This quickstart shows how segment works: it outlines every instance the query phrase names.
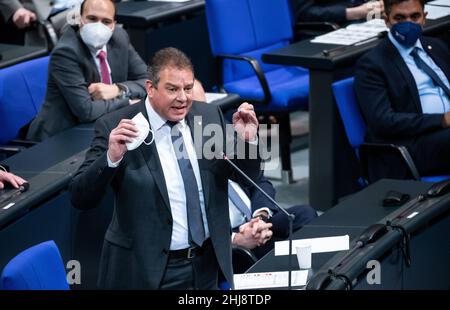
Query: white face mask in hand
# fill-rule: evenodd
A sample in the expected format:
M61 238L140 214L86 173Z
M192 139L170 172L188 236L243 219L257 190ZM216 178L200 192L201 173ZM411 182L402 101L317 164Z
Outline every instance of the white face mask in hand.
M84 43L89 46L95 49L99 49L106 45L114 32L108 27L101 22L97 22L95 23L88 23L83 25L80 30L80 35Z
M150 128L149 124L147 120L141 112L139 112L132 120L135 124L135 125L138 129L138 136L134 138L132 142L126 143L127 148L129 151L132 150L136 149L138 147L143 143L147 145L150 145L154 140L154 136L153 132ZM146 142L144 141L147 137L150 131L152 136L152 137L150 142Z

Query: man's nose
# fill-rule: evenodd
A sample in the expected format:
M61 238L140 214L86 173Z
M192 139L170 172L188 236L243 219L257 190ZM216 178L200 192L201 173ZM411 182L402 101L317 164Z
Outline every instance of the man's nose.
M182 101L183 101L183 102L187 100L187 95L184 89L180 89L177 94L177 100Z

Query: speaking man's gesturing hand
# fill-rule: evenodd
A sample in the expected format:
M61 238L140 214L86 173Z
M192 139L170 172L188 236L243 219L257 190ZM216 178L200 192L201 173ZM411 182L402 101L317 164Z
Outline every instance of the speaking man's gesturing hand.
M255 113L253 105L245 102L239 106L238 111L233 114L232 122L233 120L233 125L236 131L240 136L240 137L246 141L255 141L259 124Z

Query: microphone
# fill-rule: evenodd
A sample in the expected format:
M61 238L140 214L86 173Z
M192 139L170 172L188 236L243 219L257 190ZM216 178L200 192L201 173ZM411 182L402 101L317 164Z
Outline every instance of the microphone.
M292 240L293 226L293 222L295 218L295 215L288 212L283 208L269 195L258 185L246 174L234 163L228 158L224 152L221 152L222 158L242 176L256 188L283 213L288 217L289 221L289 237L288 235L289 242L289 246L288 269L288 289L291 290L292 288Z
M28 190L30 186L28 182L23 183L21 186L20 186L18 190L22 193L27 191Z

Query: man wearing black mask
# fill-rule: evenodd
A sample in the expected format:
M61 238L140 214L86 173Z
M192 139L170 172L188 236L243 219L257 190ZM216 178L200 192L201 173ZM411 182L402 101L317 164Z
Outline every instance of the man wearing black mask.
M355 75L355 89L358 101L368 126L367 142L375 142L392 143L405 146L412 156L420 175L433 175L450 173L450 104L450 68L449 63L450 55L449 48L439 40L421 35L422 28L425 23L424 0L384 0L386 15L386 24L390 31L387 38L362 58L357 65ZM370 159L370 176L374 179L380 178L388 174L395 177L407 177L407 170L397 163L395 158L384 154L380 157Z

